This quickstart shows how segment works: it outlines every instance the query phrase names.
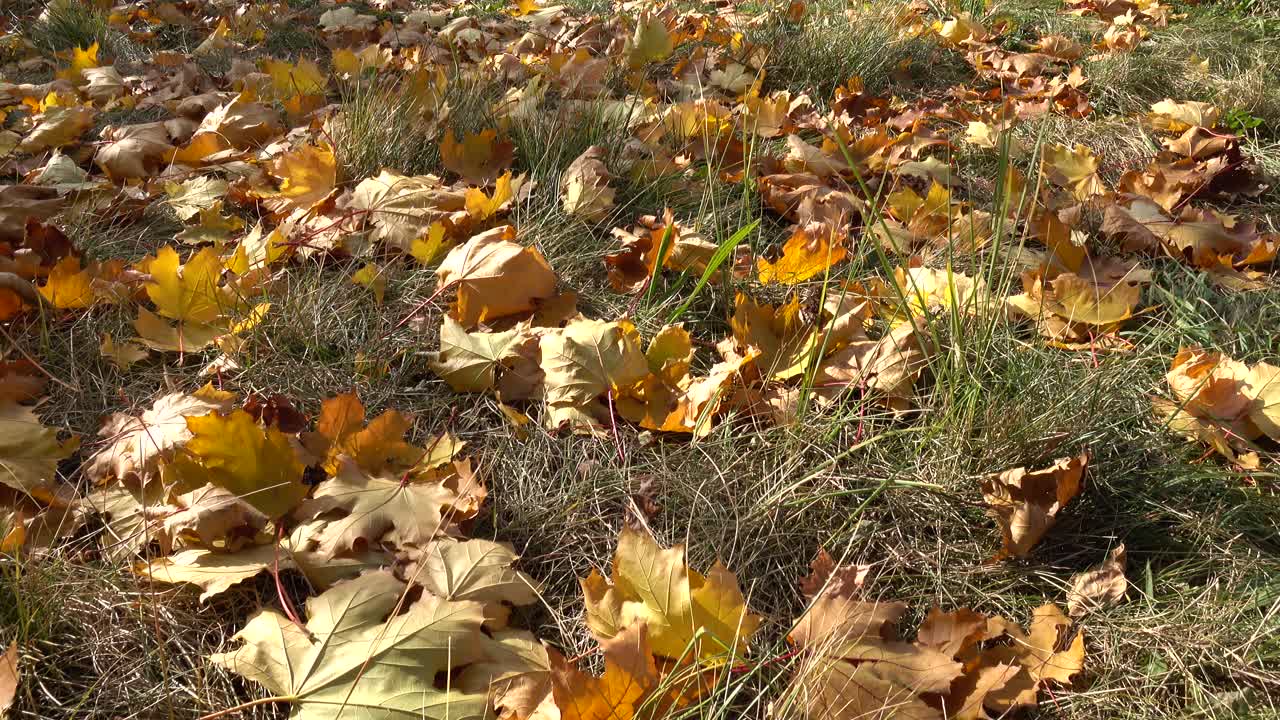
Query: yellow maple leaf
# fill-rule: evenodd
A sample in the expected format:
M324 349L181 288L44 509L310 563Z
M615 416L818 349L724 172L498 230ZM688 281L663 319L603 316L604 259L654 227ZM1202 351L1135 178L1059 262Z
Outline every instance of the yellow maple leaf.
M312 61L303 57L295 64L272 58L262 61L262 69L270 77L273 90L277 98L283 99L301 95L323 95L327 85L327 78L322 70Z
M784 245L782 257L774 263L762 258L757 261L758 277L761 283L779 283L793 285L822 274L846 257L847 251L835 229L819 223L813 223L804 227L796 227Z
M412 240L409 251L411 256L420 264L427 265L439 258L448 248L448 244L445 238L446 228L442 223L435 222L430 225L426 234Z
M510 141L498 139L496 129L488 129L477 133L466 132L460 141L451 131L445 133L440 145L442 163L445 168L461 176L464 181L478 185L483 185L497 178L512 163L514 146Z
M182 265L176 250L166 245L147 266L151 277L144 287L160 315L184 322L211 323L219 316L225 303L218 285L223 262L212 248L204 248Z
M369 263L354 273L350 279L353 283L364 287L373 293L376 305L382 306L387 284L386 277L381 268L373 263Z
M557 277L539 251L514 242L514 227L503 226L472 237L468 242L452 249L435 271L441 286L457 285L456 305L449 313L465 327L470 328L479 323L535 309L537 301L554 297Z
M269 197L281 198L293 207L303 209L309 208L326 198L332 191L336 183L336 162L333 148L327 145L308 145L300 146L278 157L272 165L270 172L281 180L279 191Z
M662 62L674 51L674 40L663 19L655 13L640 19L631 38L627 44L626 53L628 66L636 70L649 62Z
M205 159L214 154L229 149L231 144L220 134L215 132L197 132L185 146L173 150L167 159L171 162L198 167L202 164Z
M202 416L188 416L185 421L192 436L184 450L201 470L200 479L226 489L270 518L278 518L291 510L307 495L308 487L301 482L304 469L286 435L274 427L262 429L248 412L238 409L227 415L215 413Z
M1098 174L1099 160L1087 146L1077 144L1073 150L1059 143L1045 148L1043 162L1045 176L1053 183L1070 190L1078 200L1086 200L1105 193L1106 189Z
M346 48L339 48L334 50L331 59L331 66L338 75L353 78L358 76L367 70L381 68L387 65L391 58L390 50L382 48L376 44L370 44L357 51Z
M78 258L68 255L60 260L51 270L45 284L38 288L39 293L55 308L61 310L86 308L94 303L94 292L92 286L92 276L88 270L82 270Z
M516 0L516 6L508 10L508 13L514 17L522 17L538 10L540 7L535 0Z
M71 59L70 66L67 70L57 73L58 77L79 84L83 78L83 70L99 67L101 64L98 59L99 43L95 41L90 45L84 48L76 47L71 49Z
M497 181L492 195L488 195L480 188L470 188L466 191L465 200L465 207L468 214L478 222L496 216L503 204L511 200L522 178L513 183L510 170L501 176Z
M612 581L595 572L581 582L585 597L588 627L601 640L617 636L626 628L636 623L647 625L654 654L671 659L694 659L705 665L721 665L745 653L748 642L760 625L762 618L749 612L734 575L718 563L704 576L686 566L682 545L663 550L650 536L624 526L613 562Z
M209 243L215 245L220 245L228 240L232 234L244 228L244 220L237 216L222 214L223 202L219 200L209 207L199 210L197 223L184 228L175 238L185 244L192 245Z
M253 270L268 266L283 257L290 249L285 238L277 227L268 233L263 231L261 224L254 227L247 236L239 241L233 254L226 262L226 268L237 275L244 275Z

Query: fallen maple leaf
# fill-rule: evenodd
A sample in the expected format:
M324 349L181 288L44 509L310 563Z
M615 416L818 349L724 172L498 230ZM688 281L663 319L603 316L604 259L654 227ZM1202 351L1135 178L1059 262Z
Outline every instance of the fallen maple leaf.
M828 403L845 390L856 388L871 391L894 411L906 411L912 407L915 393L915 382L926 368L932 344L921 344L922 328L914 323L903 323L893 327L876 341L863 335L850 340L847 345L821 360L813 376L815 395L821 403Z
M492 630L506 628L509 612L508 605L528 605L538 601L540 586L533 579L513 567L518 558L510 546L481 539L459 540L443 538L417 548L410 547L407 553L409 561L402 571L403 577L424 587L426 591L446 600L473 600L485 605L486 628Z
M91 272L81 269L79 258L68 255L58 262L50 271L46 282L38 288L38 292L54 308L62 310L87 308L94 304L95 298Z
M1274 396L1271 367L1263 362L1256 373L1247 365L1222 354L1189 347L1180 350L1173 360L1166 376L1173 398L1153 398L1154 409L1169 428L1192 440L1203 442L1231 461L1247 468L1257 468L1260 462L1254 441L1262 432L1258 422L1269 429L1275 429L1270 419L1274 403L1268 399Z
M352 210L363 211L368 222L373 225L373 239L407 251L415 239L426 237L432 228L438 225L444 231L444 222L466 212L468 191L446 187L437 176L405 176L384 168L377 176L364 179L354 188L348 206Z
M466 692L488 694L503 720L522 720L535 717L534 712L552 693L552 653L531 633L521 630L499 630L491 633L491 638L485 642L485 659L466 667L458 681L458 686ZM563 712L556 720L564 720Z
M686 566L683 546L662 550L650 536L624 526L613 562L612 581L595 572L581 582L587 609L587 622L593 634L602 641L618 636L635 623L647 625L654 654L675 660L691 661L710 666L721 666L742 655L763 619L749 612L734 575L717 562L706 577Z
M269 518L279 518L293 509L308 492L308 487L302 483L303 467L286 435L272 427L264 429L258 426L253 417L243 410L236 410L228 414L187 415L185 419L191 436L183 450L193 460L193 465L182 465L185 472L194 466L200 470L191 472L195 477L182 479L189 484L197 484L200 479L227 490Z
M604 673L596 678L574 667L558 653L549 651L551 672L551 696L535 711L530 720L623 720L636 717L646 698L659 683L659 672L649 646L646 626L642 623L635 623L623 629L614 637L601 640L600 645L604 659Z
M801 663L793 677L786 701L811 720L849 720L864 719L941 720L942 716L937 710L912 693L910 689L898 685L885 676L883 663L871 662L855 665L842 659L816 654Z
M73 453L78 446L78 440L58 441L57 430L43 425L31 408L8 401L0 401L0 484L43 502L52 502L58 493L56 471L59 462Z
M135 563L133 571L156 582L195 585L201 589L200 601L205 601L265 571L279 569L298 569L312 585L323 591L336 583L390 564L393 559L389 553L373 551L335 557L324 556L314 548L314 537L327 525L323 520L298 525L283 542L253 545L231 552L196 547L185 549L168 556Z
M1106 189L1098 174L1099 160L1085 145L1076 145L1073 150L1060 144L1045 147L1043 161L1043 172L1050 182L1070 190L1076 199L1084 201L1105 193Z
M847 252L842 234L832 227L818 223L811 223L803 227L797 226L784 244L781 257L774 263L762 258L757 261L759 282L767 283L797 284L826 273L831 267L845 259Z
M982 493L1003 535L1003 547L994 559L1025 556L1055 522L1056 516L1067 503L1079 493L1088 459L1087 453L1072 457L1060 458L1047 468L1036 470L1016 468L992 475L982 481Z
M279 190L274 193L267 193L265 197L275 200L280 210L309 209L329 196L333 191L337 181L336 159L333 148L327 145L314 145L308 144L299 146L277 157L270 166L271 174L279 179Z
M987 636L992 639L1005 635L1012 639L1012 644L994 646L983 651L980 660L984 665L1016 664L1021 666L1020 672L1001 687L988 692L984 701L984 707L1003 714L1015 708L1036 705L1039 689L1048 681L1069 685L1072 677L1083 669L1085 657L1083 632L1078 632L1065 648L1060 650L1063 629L1070 627L1070 621L1055 604L1047 604L1035 609L1029 632L1024 632L1021 628L998 617L989 621Z
M145 266L151 277L145 287L148 296L155 305L160 315L182 322L209 324L216 320L229 303L220 289L222 263L215 251L209 247L201 250L182 264L178 254L172 247L165 246Z
M561 176L562 202L565 212L591 222L597 222L607 217L614 203L614 190L609 185L610 174L603 161L607 150L599 145L590 147L567 167Z
M478 132L466 132L460 140L452 131L446 131L440 145L441 160L445 168L457 174L466 182L482 186L496 179L510 166L513 159L514 144L507 140L498 140L496 129L489 129Z
M1049 279L1042 270L1029 271L1023 275L1024 293L1006 299L1007 305L1017 313L1038 322L1042 335L1059 347L1095 349L1108 346L1103 338L1111 335L1132 315L1141 297L1143 287L1151 281L1151 273L1140 265L1111 258L1100 260L1090 258L1078 264L1075 272L1061 272Z
M108 443L93 456L86 466L85 471L89 478L100 484L113 479L144 484L154 476L161 462L172 457L172 452L187 443L192 436L185 418L229 410L234 396L213 389L211 384L194 393L172 393L162 396L153 403L151 408L136 416L125 413L115 413L104 422L98 434Z
M624 51L628 66L634 70L652 62L662 62L675 50L672 36L660 14L652 13L644 16L638 20L633 34L628 40Z
M304 629L274 609L259 611L233 639L244 644L235 650L210 656L211 662L266 687L277 700L294 703L296 717L336 717L340 707L356 713L375 713L387 718L449 718L453 720L480 720L489 714L486 694L436 688L435 675L460 669L483 658L482 609L478 603L446 601L426 593L413 603L402 600L407 586L385 570L346 581L307 601L308 620Z
M1073 578L1067 601L1068 614L1073 617L1078 617L1092 610L1100 609L1119 602L1124 596L1128 588L1128 582L1125 576L1126 557L1124 545L1120 544L1113 548L1101 564L1087 571L1076 574Z
M280 134L282 128L278 112L241 94L206 114L192 137L189 153L203 159L205 151L212 151L220 144L240 149L246 149L261 146ZM221 141L204 141L207 145L196 146L201 137L216 135Z
M444 465L454 458L465 444L447 433L432 439L424 450L403 440L404 435L412 426L411 420L396 410L388 410L365 424L366 410L355 393L346 393L324 400L315 432L302 434L302 443L309 451L323 459L322 466L329 474L337 474L345 455L366 471L376 474L384 472L422 474Z
M351 282L367 289L372 293L375 305L379 306L383 304L387 283L387 279L384 269L373 263L368 263L351 275Z
M615 227L611 233L622 242L621 249L605 256L604 262L611 286L619 292L636 292L643 289L660 268L699 274L705 271L717 249L717 245L691 229L676 221L669 208L661 218L651 215L639 217L637 225L630 230ZM659 252L665 236L667 249L659 259Z
M1148 117L1153 127L1159 130L1180 133L1194 127L1213 128L1221 117L1221 110L1210 103L1191 101L1178 102L1171 99L1166 99L1152 105Z
M428 358L428 366L456 392L482 392L495 389L499 370L506 371L509 363L513 363L523 356L520 346L532 337L525 330L517 329L492 333L476 332L468 333L454 318L445 315L440 332L440 350Z
M374 547L381 541L397 547L423 546L434 538L457 532L456 525L475 514L457 506L460 494L457 489L440 480L403 482L399 476L368 473L351 460L343 458L335 477L321 484L313 496L298 508L297 515L308 518L328 517L331 521L318 538L318 551L329 557L363 547Z
M0 361L0 403L23 403L36 400L42 396L49 380L38 369L34 362L24 359L13 361Z
M229 186L226 181L206 176L199 176L180 183L165 183L165 192L168 197L167 204L181 220L187 221L210 209L228 193Z
M435 271L441 287L452 286L457 287L457 297L450 314L465 328L473 328L476 324L535 309L535 301L553 297L558 279L538 249L525 247L514 242L514 227L504 226L475 236L462 245L451 250Z
M91 108L77 105L68 107L55 107L47 109L42 113L36 126L30 130L17 146L18 150L34 154L53 148L64 147L76 143L93 125L97 113Z
M0 657L0 717L7 717L8 711L14 704L20 680L19 665L20 656L18 644L15 639L9 645L4 655Z

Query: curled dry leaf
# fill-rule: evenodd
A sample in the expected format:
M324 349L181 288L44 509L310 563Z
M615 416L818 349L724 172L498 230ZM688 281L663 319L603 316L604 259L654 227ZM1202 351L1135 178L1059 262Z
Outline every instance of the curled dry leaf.
M864 336L851 338L846 346L823 359L814 375L815 396L820 403L827 404L846 389L859 389L871 392L891 409L899 412L908 410L913 406L914 384L927 365L928 356L920 341L920 328L914 323L905 323L893 327L876 341Z
M581 319L556 332L544 333L540 339L541 365L544 371L543 394L548 410L546 424L553 429L565 421L574 426L592 424L592 417L598 413L598 400L603 396L616 397L649 374L649 366L640 344L639 334L630 321L605 322Z
M805 596L812 599L821 594L852 597L860 593L873 566L864 564L838 566L826 549L822 547L810 564L811 573L800 580L800 587Z
M1057 515L1066 504L1079 493L1089 457L1083 453L1077 456L1060 458L1047 468L1036 470L1016 468L992 475L982 481L982 491L990 513L999 526L1003 537L1003 546L995 560L1026 556L1053 524Z
M150 561L139 561L133 565L134 572L153 581L170 584L188 584L201 588L200 601L205 601L265 571L280 569L295 569L301 572L313 586L322 591L336 583L390 564L393 558L388 553L371 551L329 558L315 550L314 536L326 526L323 520L300 525L278 545L274 543L251 545L232 552L201 548L190 548Z
M404 441L404 435L412 426L411 420L396 410L388 410L366 423L366 409L354 393L345 393L323 401L315 431L302 433L301 442L308 452L322 459L321 466L330 476L338 473L344 457L370 473L404 473L408 476L417 476L431 471L447 463L455 457L465 444L447 432L432 439L424 449Z
M590 222L597 222L608 216L614 203L614 189L609 186L610 174L603 161L607 150L603 147L596 145L589 148L566 168L561 180L562 203L566 213Z
M1221 110L1210 103L1194 101L1175 101L1171 99L1165 99L1152 105L1148 118L1154 128L1158 130L1180 133L1194 127L1213 128L1221 117Z
M562 656L547 648L531 633L523 630L496 630L485 641L485 659L466 667L458 681L458 686L466 692L488 694L501 719L506 720L533 718L540 705L547 704L547 712L555 712L552 679L553 669L551 657L553 653L564 669L566 665ZM577 707L576 703L569 703L567 707ZM553 717L560 720L564 714ZM616 706L610 710L621 709Z
M175 494L172 505L158 508L148 508L143 512L160 520L162 532L157 534L163 551L170 552L174 546L200 545L209 547L223 540L229 549L238 546L264 529L269 519L227 489L211 484L207 484L189 492Z
M1126 557L1124 544L1120 544L1111 550L1106 558L1100 565L1073 576L1067 602L1068 614L1073 617L1081 616L1093 610L1107 607L1122 600L1128 588L1128 582L1125 576Z
M860 583L829 582L812 597L809 607L790 632L788 640L805 653L781 699L774 704L784 717L796 714L814 720L829 718L913 718L933 720L956 718L976 720L1017 707L1036 705L1039 690L1049 681L1070 685L1071 677L1082 669L1084 657L1083 636L1078 633L1065 650L1060 650L1060 631L1071 623L1053 604L1037 609L1029 633L1000 617L988 618L965 608L947 614L934 607L920 626L914 642L901 641L894 627L908 607L902 603L859 599ZM828 559L815 560L815 577L828 570ZM833 577L853 573L855 567L835 568Z
M1264 434L1274 440L1280 440L1280 425L1276 422L1280 412L1280 369L1264 362L1249 366L1220 353L1206 351L1191 347L1180 350L1166 375L1172 398L1153 398L1154 411L1171 429L1194 441L1203 442L1227 459L1245 468L1257 468L1261 462L1254 441Z
M1017 314L1037 322L1040 334L1056 346L1071 349L1093 349L1119 346L1120 340L1113 335L1134 313L1143 289L1151 280L1151 273L1138 264L1110 258L1099 261L1089 259L1070 272L1060 272L1050 278L1040 269L1023 273L1023 293L1006 299L1008 306ZM1116 338L1109 344L1106 338Z

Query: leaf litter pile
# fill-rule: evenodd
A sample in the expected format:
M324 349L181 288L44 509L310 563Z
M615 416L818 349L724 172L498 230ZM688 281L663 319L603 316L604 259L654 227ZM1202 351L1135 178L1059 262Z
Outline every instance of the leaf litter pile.
M1135 351L1125 325L1160 308L1143 304L1153 277L1144 259L1170 257L1228 293L1266 286L1280 238L1225 208L1269 191L1215 105L1166 98L1139 120L1154 143L1148 162L1106 182L1100 156L1085 145L1022 147L1014 129L1052 115L1081 120L1094 112L1081 59L1131 51L1178 15L1156 0L1067 0L1058 11L1089 19L1097 30L1092 47L1056 33L1015 41L1012 27L915 1L895 5L893 33L964 58L968 80L914 100L873 93L849 76L827 98L769 88L774 49L749 41L752 25L797 22L808 10L801 1L753 15L726 3L706 11L630 3L605 16L529 1L469 14L466 7L389 0L294 9L282 3L133 2L99 9L109 35L142 47L167 33L186 33L191 47L125 58L100 42L50 51L7 31L0 89L0 322L0 481L6 554L36 560L93 531L102 557L129 566L148 586L193 586L202 602L262 577L276 590L209 663L266 690L243 705L289 707L292 718L660 718L694 711L743 675L786 662L787 678L756 704L783 718L994 718L1069 692L1086 673L1087 633L1072 620L1126 596L1124 546L1024 618L934 605L914 628L902 624L909 605L878 597L870 569L820 552L800 585L806 609L780 625L790 649L769 659L752 651L766 617L753 613L738 577L719 562L702 573L653 539L642 518L620 530L611 568L580 579L583 611L596 651L573 659L518 624L543 591L509 545L469 536L489 497L483 454L450 431L448 419L416 442L415 419L392 409L371 417L355 392L301 399L239 387L236 379L293 275L320 268L379 308L399 274L433 272L434 287L400 323L439 331L425 367L462 404L492 405L492 432L574 434L608 446L628 432L689 444L742 425L790 425L858 398L878 405L905 428L927 412L916 389L950 345L939 324L1023 323L1025 341L1091 357ZM1280 436L1280 368L1190 346L1175 356L1150 418L1245 471L1263 468ZM96 436L75 437L41 421L47 393L76 392L27 341L109 308L129 315L129 325L98 338L104 364L188 374L137 406L105 417ZM1085 486L1088 452L985 476L973 491L993 519L992 563L1025 558ZM602 318L561 277L519 220L534 194L553 193L565 222L582 224L596 241L598 288L634 311L677 277L687 300L647 334L628 313ZM778 246L750 249L755 222L721 236L666 207L619 211L628 184L663 182L695 192L706 177L735 187L788 229ZM369 86L395 94L438 161L432 174L388 166L356 172L347 144L365 142L348 96ZM617 146L593 145L548 176L520 167L518 133L550 113L579 124L607 119L625 130ZM160 205L182 226L142 258L86 252L63 231L96 218L127 226ZM965 194L955 152L991 149L1004 160L984 201ZM680 320L694 301L727 288L722 335ZM0 665L0 708L41 668L24 666L16 643ZM485 83L501 90L482 127L460 127L464 95ZM265 48L282 17L311 39L307 50L286 58ZM351 373L377 375L398 358L366 357ZM987 271L996 255L1020 268L1012 282ZM877 257L882 272L850 273L854 257ZM55 1L45 14L77 11Z

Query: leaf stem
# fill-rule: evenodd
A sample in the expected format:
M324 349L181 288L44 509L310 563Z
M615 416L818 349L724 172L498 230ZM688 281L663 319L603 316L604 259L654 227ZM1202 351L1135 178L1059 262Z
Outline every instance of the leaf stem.
M216 712L202 716L196 720L214 720L242 710L257 706L274 703L287 702L292 702L297 698L292 696L271 696L250 701Z

